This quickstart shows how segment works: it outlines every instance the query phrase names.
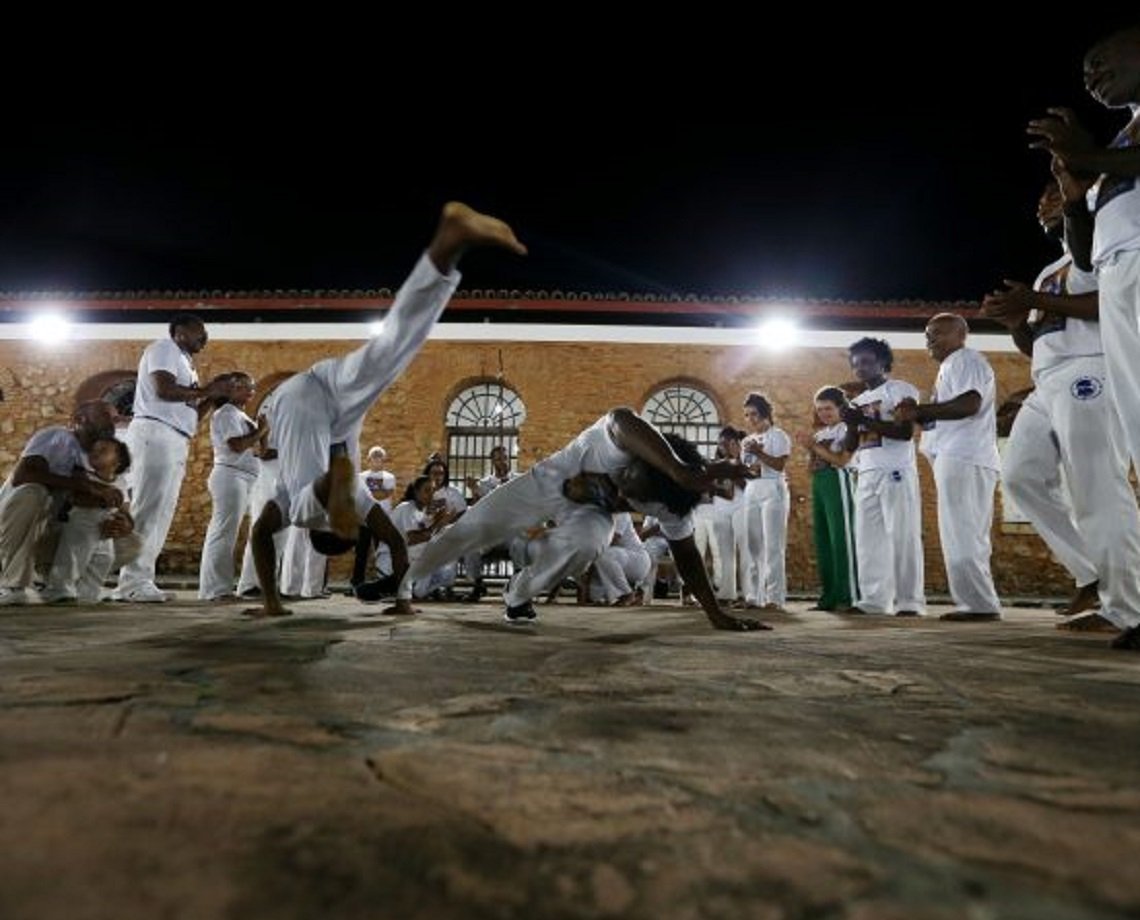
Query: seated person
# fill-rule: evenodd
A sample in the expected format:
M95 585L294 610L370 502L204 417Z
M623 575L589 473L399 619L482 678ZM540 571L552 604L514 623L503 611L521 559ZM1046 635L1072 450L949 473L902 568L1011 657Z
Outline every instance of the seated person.
M142 548L141 537L133 530L133 523L124 501L109 507L88 495L78 493L73 495L63 512L64 519L45 587L40 594L45 603L99 602L104 581L113 569L134 559ZM131 461L129 449L125 443L113 438L98 439L87 454L93 477L125 492L124 475L129 470Z
M414 562L422 554L426 544L447 525L449 516L446 507L434 507L433 500L434 484L428 475L420 475L406 490L404 500L391 513L392 522L403 535L407 544L409 562ZM412 585L413 598L421 599L431 596L442 598L444 592L450 589L456 578L456 564L452 562L443 565L418 579Z
M625 606L634 606L642 603L644 595L643 585L654 564L641 539L636 532L629 512L620 512L614 516L615 531L610 543L594 562L589 583L589 595L592 602L606 605Z

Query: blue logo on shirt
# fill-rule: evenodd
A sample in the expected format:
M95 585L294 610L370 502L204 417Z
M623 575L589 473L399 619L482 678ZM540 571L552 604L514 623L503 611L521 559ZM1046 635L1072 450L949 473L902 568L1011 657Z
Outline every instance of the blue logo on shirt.
M1075 380L1071 386L1071 392L1074 397L1079 400L1091 400L1100 396L1103 391L1103 384L1100 379L1092 376L1082 376Z

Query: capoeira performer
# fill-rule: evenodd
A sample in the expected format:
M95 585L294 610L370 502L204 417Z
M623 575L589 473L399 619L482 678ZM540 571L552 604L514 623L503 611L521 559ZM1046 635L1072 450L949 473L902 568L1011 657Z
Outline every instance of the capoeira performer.
M866 388L852 400L842 416L848 427L844 449L855 453L854 462L857 473L856 500L856 548L860 601L852 610L865 613L916 616L925 613L923 553L921 533L921 503L913 438L914 424L897 420L896 408L907 401L917 403L919 392L911 383L886 377L893 365L893 353L887 341L864 337L849 347L850 363L855 376Z
M406 605L413 582L450 560L503 541L541 521L553 519L558 524L536 543L536 558L527 567L515 573L504 594L507 621L524 622L536 619L532 601L569 577L581 575L608 544L613 530L612 515L575 504L564 492L565 484L581 474L602 474L610 479L633 509L656 516L669 543L679 573L716 628L738 630L766 628L756 621L735 618L720 608L694 543L691 509L715 480L741 471L724 464L705 464L694 447L692 457L680 458L669 440L629 408L613 409L580 434L572 443L484 498L428 546L403 578L398 596Z
M1128 459L1118 419L1108 399L1095 275L1077 268L1067 253L1041 271L1032 287L1007 280L1005 290L992 292L983 300L983 313L1007 325L1018 348L1031 358L1035 390L1025 399L1012 427L1002 472L1005 487L1061 564L1073 575L1079 590L1062 614L1075 615L1094 607L1099 597L1101 613L1092 612L1061 623L1059 628L1124 630L1140 609L1140 517L1128 479ZM1060 241L1063 231L1063 195L1057 183L1050 183L1038 203L1038 218L1047 235Z
M940 365L930 403L916 404L907 402L895 407L896 420L919 423L924 427L920 448L931 462L936 485L939 531L950 591L957 610L939 617L944 620L971 622L1001 619L1001 608L993 580L990 563L993 504L1001 464L997 448L995 408L996 389L993 371L984 355L965 345L969 330L964 317L943 312L930 319L925 330L928 352Z
M258 616L286 616L277 587L273 535L290 523L309 530L314 547L331 554L354 549L362 522L392 549L394 571L401 576L407 569L407 547L402 535L361 483L355 468L359 455L359 438L365 416L382 392L399 376L417 353L460 280L455 267L465 251L474 246L500 247L521 255L527 251L507 224L454 201L444 207L439 226L426 252L398 292L378 334L362 347L340 358L327 359L285 381L277 390L273 416L280 467L279 484L273 499L267 502L254 526L252 536L254 558L263 595L263 606L246 612ZM410 612L408 601L397 601L396 611Z

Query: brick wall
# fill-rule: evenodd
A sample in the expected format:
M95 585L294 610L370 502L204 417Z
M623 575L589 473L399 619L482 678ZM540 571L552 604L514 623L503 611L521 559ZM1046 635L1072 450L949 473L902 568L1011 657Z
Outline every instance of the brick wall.
M429 342L407 372L381 399L366 421L362 445L384 444L403 487L433 449L445 450L443 413L462 384L496 375L502 354L505 383L520 393L528 413L520 438L520 469L555 450L612 405L641 407L646 397L662 383L680 378L702 385L718 402L727 420L740 426L742 399L750 389L764 389L775 406L777 424L792 433L810 428L812 394L819 386L849 379L845 349L800 349L774 355L745 347L651 345L606 343L477 343ZM133 369L146 342L67 342L49 349L22 342L0 341L0 385L6 400L0 407L0 470L9 471L29 435L39 427L65 422L77 391L91 376L114 369ZM202 379L236 368L260 377L306 367L318 359L350 350L351 342L249 342L213 341L197 361ZM1065 594L1072 588L1037 536L1003 534L999 525L995 530L994 570L1002 594ZM208 436L202 431L191 447L188 475L168 542L166 561L172 569L193 571L211 510L205 483L211 462ZM815 585L811 546L808 473L799 451L789 468L793 500L788 553L789 586L795 591ZM928 589L946 590L938 540L934 488L926 461L920 458ZM1028 364L1018 354L990 354L999 382L999 398L1029 385ZM894 374L929 392L937 367L923 351L899 351ZM341 560L332 571L340 575L344 564Z

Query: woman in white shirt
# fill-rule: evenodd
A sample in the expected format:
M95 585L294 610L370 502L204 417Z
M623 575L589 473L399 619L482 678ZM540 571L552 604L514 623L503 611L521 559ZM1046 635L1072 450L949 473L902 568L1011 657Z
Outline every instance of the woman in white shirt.
M854 521L854 485L847 465L853 455L845 446L847 428L841 414L849 406L844 391L837 387L829 386L819 390L814 397L815 414L822 426L814 432L801 434L798 442L809 452L809 465L812 475L812 523L817 569L823 588L816 609L831 611L846 611L854 605L858 595L855 560Z
M742 572L746 568L747 542L747 523L745 514L744 485L731 479L718 481L714 490L713 513L713 529L714 539L719 549L720 567L720 576L716 586L718 599L731 603L736 601L738 594L738 563ZM746 433L731 426L725 426L719 434L716 458L740 462L741 452L741 442Z
M785 432L774 425L771 402L760 393L752 392L745 398L744 407L746 435L741 444L742 461L753 477L745 487L745 513L748 549L743 573L745 602L748 607L781 610L786 602L786 584L785 563L788 517L790 504L784 469L791 450L791 440Z
M420 475L406 489L403 500L391 513L390 517L397 528L404 534L408 547L409 562L416 560L422 553L426 543L447 526L449 514L444 506L438 505L434 498L436 491L433 481L428 475ZM426 576L413 582L412 595L419 600L449 588L455 583L456 567L454 563L449 563L431 572Z
M243 411L255 392L255 382L248 374L236 372L227 376L232 382L232 392L213 413L210 426L214 463L208 482L213 508L201 556L199 599L213 601L233 597L235 572L234 550L242 518L249 512L251 491L260 470L252 448L258 445L268 426L261 415L256 423Z

